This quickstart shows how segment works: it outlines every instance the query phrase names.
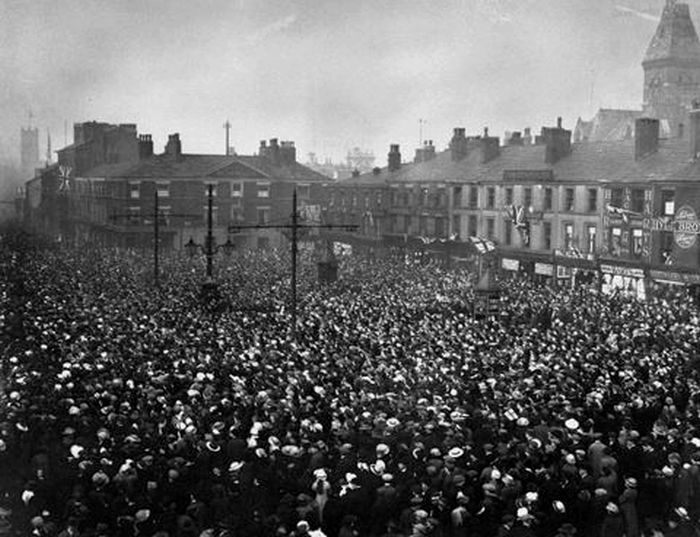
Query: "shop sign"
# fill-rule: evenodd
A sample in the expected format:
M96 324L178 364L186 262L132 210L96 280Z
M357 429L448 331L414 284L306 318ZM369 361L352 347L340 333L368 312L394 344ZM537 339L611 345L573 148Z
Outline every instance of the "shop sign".
M650 277L657 281L666 282L696 284L700 284L700 274L690 274L656 270L650 270Z
M696 242L698 233L700 233L700 221L698 221L697 216L693 208L687 205L683 205L677 212L675 218L675 223L674 239L677 245L683 249L687 249L693 246Z
M548 276L552 276L554 271L553 265L546 263L535 262L534 269L535 274L538 274Z
M502 265L501 265L503 269L513 271L518 271L520 267L520 263L518 260L506 258L503 258L502 261Z
M620 266L615 265L601 264L600 269L602 273L622 276L636 278L644 278L644 273L643 269Z

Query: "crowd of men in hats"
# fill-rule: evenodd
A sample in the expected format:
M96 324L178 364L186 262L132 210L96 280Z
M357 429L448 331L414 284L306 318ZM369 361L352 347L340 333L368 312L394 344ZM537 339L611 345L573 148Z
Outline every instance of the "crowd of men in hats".
M122 252L34 247L31 239L4 235L0 251L2 352L0 386L0 534L45 537L350 536L697 537L700 518L700 320L697 309L681 294L641 302L621 296L603 296L591 288L541 289L521 280L505 285L501 308L510 314L498 319L475 319L456 305L469 301L473 279L468 273L387 261L343 260L341 281L321 287L312 284L312 264L303 269L298 330L290 330L286 297L287 259L280 253L240 254L219 271L226 307L214 311L203 306L196 291L201 272L192 262L173 257L164 264L161 289L151 288L142 256Z

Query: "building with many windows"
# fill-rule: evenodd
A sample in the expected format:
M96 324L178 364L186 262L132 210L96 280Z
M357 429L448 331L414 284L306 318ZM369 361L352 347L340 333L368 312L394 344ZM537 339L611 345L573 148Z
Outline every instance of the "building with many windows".
M505 272L524 272L551 280L593 279L597 274L609 285L643 295L648 283L673 281L694 283L700 268L700 259L694 233L700 229L696 214L700 214L700 166L696 160L700 152L700 109L687 118L690 137L661 139L659 120L644 118L637 119L634 138L620 141L571 143L571 131L564 129L560 119L555 127L545 128L529 146L512 139L502 145L487 134L467 137L463 128L455 128L447 149L409 163L401 163L398 146L391 146L387 167L327 186L324 211L333 223L357 223L357 231L345 234L343 241L379 247L402 245L426 251L442 244L444 253L466 259L474 254L469 237L490 240L498 246L499 265ZM365 224L371 214L372 227Z
M296 189L301 214L308 219L319 219L321 187L327 178L296 162L296 150L293 142L262 141L257 156L184 154L179 134L171 134L163 154L154 155L152 138L148 135L137 136L135 125L109 125L93 123L75 125L75 144L58 151L59 162L38 179L38 184L28 185L28 189L39 190L43 198L29 210L29 220L44 231L71 242L133 247L148 246L153 242L154 218L158 218L160 244L165 248L180 248L191 239L203 244L207 225L209 185L213 187L213 225L219 241L227 240L229 226L282 223L290 218L292 210L292 193ZM270 229L245 229L230 236L236 245L255 248L282 245L283 238L278 231Z
M412 246L422 248L443 244L450 255L469 257L470 236L497 243L501 269L508 271L525 271L546 279L569 280L599 276L606 291L614 288L642 296L654 283L700 283L700 266L697 216L700 212L700 168L697 162L700 152L700 46L687 3L668 0L643 60L644 78L644 101L641 110L603 110L590 122L579 121L573 134L558 121L555 127L544 128L534 139L528 128L525 137L514 131L502 143L487 134L467 136L464 128L455 128L446 150L436 151L432 143L418 149L412 163L402 163L392 145L388 166L329 187L352 199L363 196L352 192L372 188L374 196L387 200L381 209L381 231L373 230L375 244ZM345 241L367 237L367 228L359 225L358 232L346 234ZM338 206L328 206L328 218L339 218ZM357 211L344 211L345 223L355 218Z

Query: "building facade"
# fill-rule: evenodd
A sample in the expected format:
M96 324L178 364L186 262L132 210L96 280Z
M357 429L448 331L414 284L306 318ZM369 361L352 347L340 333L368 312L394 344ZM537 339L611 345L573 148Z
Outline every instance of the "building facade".
M171 134L163 154L154 154L151 135L137 135L136 125L107 125L93 122L75 125L75 144L58 151L58 163L45 171L36 181L40 186L27 184L27 190L40 188L41 200L28 201L29 222L59 239L79 244L95 244L135 248L152 248L156 217L160 244L164 248L180 249L191 239L203 245L207 229L209 185L213 195L213 228L218 241L225 242L229 237L240 247L262 248L282 245L284 240L279 231L268 229L244 229L234 233L230 226L270 225L291 218L293 193L296 189L301 216L309 220L320 220L320 200L322 184L329 179L295 162L296 150L293 142L262 141L257 156L184 154L179 134Z

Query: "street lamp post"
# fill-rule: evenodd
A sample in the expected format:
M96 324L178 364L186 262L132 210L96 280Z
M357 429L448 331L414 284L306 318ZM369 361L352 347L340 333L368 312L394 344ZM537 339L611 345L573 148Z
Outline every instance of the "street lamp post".
M213 234L213 184L208 184L208 217L207 226L206 249L205 253L207 262L207 280L211 281L213 277L213 257L214 253Z
M194 257L199 249L203 250L206 258L206 280L203 287L209 290L214 290L216 286L213 276L213 259L215 254L221 249L225 256L229 257L235 248L229 237L223 245L217 247L213 233L213 184L208 184L208 203L207 226L207 233L204 246L195 243L192 237L186 244L185 248L190 257Z
M352 231L357 229L358 225L346 225L320 224L300 222L298 212L296 187L293 188L291 223L287 224L266 224L244 225L233 225L229 226L229 232L237 232L246 229L269 229L292 230L289 237L291 244L291 302L290 306L291 314L291 322L292 334L296 335L297 315L297 263L299 232L311 229L341 229Z

